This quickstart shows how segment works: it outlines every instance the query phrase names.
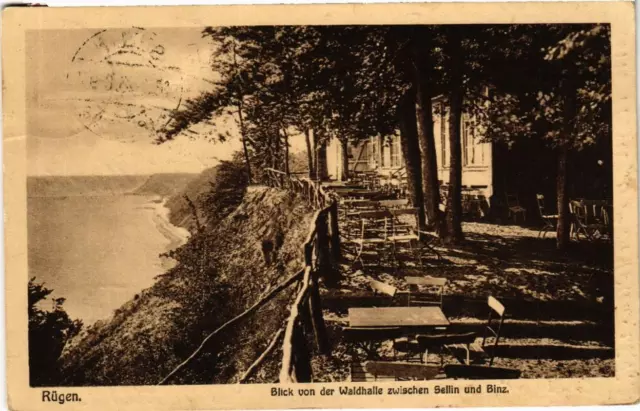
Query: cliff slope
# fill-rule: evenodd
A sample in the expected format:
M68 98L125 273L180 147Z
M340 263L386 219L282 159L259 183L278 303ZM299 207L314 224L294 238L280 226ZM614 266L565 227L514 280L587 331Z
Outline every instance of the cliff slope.
M213 223L211 219L201 233L194 234L186 244L171 254L179 264L159 278L155 285L145 290L115 312L108 321L100 322L82 332L67 344L61 358L62 385L127 385L154 384L190 355L208 333L244 310L271 288L303 266L301 245L304 241L313 212L301 200L288 192L264 187L251 187L245 193L241 203L227 215ZM211 343L202 355L174 379L173 383L233 383L262 352L275 332L283 325L295 289L291 288ZM256 376L256 381L272 382L276 379L279 357L277 352ZM272 243L274 250L267 260L263 254L264 241Z

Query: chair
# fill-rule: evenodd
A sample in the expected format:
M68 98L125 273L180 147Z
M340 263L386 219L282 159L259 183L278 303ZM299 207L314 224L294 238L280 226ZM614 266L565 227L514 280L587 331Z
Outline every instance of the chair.
M468 365L477 360L489 358L489 367L493 364L496 348L499 343L502 327L504 320L505 306L492 296L489 296L487 301L489 308L489 313L487 322L484 330L481 344L479 345L473 341L469 344L464 344L456 343L445 346L452 354L456 355L455 351L463 349L466 353L466 359L458 358L461 363ZM488 341L489 338L495 338L495 340L490 348L490 354L487 353ZM471 358L471 352L480 357L473 360ZM499 318L496 322L496 316ZM495 324L497 321L497 327Z
M390 200L380 200L379 202L380 206L384 207L388 209L407 207L409 203L409 199L392 199Z
M390 213L386 210L374 210L370 211L362 211L359 213L361 222L360 237L356 239L351 240L357 247L356 256L353 263L359 261L364 269L366 266L362 257L365 248L372 247L380 260L382 256L381 252L388 243L388 234L390 225Z
M365 351L367 358L374 358L378 357L377 352L381 343L385 341L393 340L402 336L402 329L399 327L373 327L369 328L365 327L345 327L343 330L343 336L345 341L350 343L347 347L348 352L351 352L352 357L356 358L354 347L358 347Z
M504 322L504 318L505 309L504 305L492 296L488 297L489 314L482 341L482 348L484 349L486 345L488 334L491 334L495 340L491 349L489 364L490 367L493 363L495 356L495 350L498 345L502 328ZM499 318L497 327L497 331L494 327L493 321L492 323L494 312Z
M431 234L427 232L419 230L418 225L418 218L419 208L401 208L399 209L392 209L388 210L393 217L391 220L391 233L388 238L392 245L394 261L397 263L397 251L398 245L407 244L417 259L420 266L422 266L422 262L421 251L425 248L432 252L440 260L441 256L433 247L427 239L432 240ZM404 223L399 219L403 216L411 216L413 221ZM418 247L419 243L422 246Z
M470 363L470 347L475 341L477 337L476 333L472 332L465 333L453 333L430 335L417 335L416 339L420 348L424 353L425 357L428 356L429 350L438 352L440 356L441 364L442 366L444 362L443 355L443 349L447 349L451 346L459 346L464 348L466 352L466 362Z
M475 341L477 337L476 333L471 332L465 333L424 334L419 334L413 339L409 339L405 337L394 340L394 351L403 352L409 355L419 355L419 359L421 363L427 362L429 351L439 353L441 366L444 364L443 351L450 348L459 346L466 350L466 354L467 364L470 360L470 347Z
M449 364L444 366L444 371L447 378L460 379L518 379L521 375L521 371L516 369L503 368L472 365Z
M447 278L442 278L426 276L420 278L420 284L409 284L408 306L438 306L442 309L444 290L447 282ZM424 288L432 292L425 292Z
M579 200L581 201L571 200L569 203L569 210L572 216L571 230L570 235L579 241L582 234L588 241L592 241L607 236L609 230L608 223L609 217L601 202L595 201Z
M369 279L369 284L375 296L383 296L390 297L386 305L389 306L393 304L398 290L397 288L393 286L373 279Z
M555 231L558 218L557 214L554 215L550 214L545 214L545 204L544 195L540 194L536 194L537 203L539 211L540 216L544 224L544 225L539 232L538 235L539 238L544 238L548 231Z
M351 371L351 381L370 381L389 380L393 381L412 380L430 380L436 378L440 373L439 367L413 363L382 361L369 361L359 364L357 364L358 368L352 366ZM362 374L356 374L354 379L354 370L361 370Z
M506 200L508 212L507 218L513 218L515 225L517 222L517 216L522 215L524 221L526 221L526 209L520 205L519 199L518 195L514 194L510 194L506 193Z
M339 208L342 210L341 216L344 222L344 227L342 231L346 233L346 238L352 238L357 235L358 235L361 228L361 224L360 213L364 211L374 211L380 209L380 203L372 200L345 200L342 202L343 207Z

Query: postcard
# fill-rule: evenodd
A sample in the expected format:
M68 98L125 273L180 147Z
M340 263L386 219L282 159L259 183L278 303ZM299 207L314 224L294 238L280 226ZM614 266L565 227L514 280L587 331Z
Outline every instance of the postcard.
M3 17L3 80L7 365L9 408L18 410L149 409L430 408L434 407L626 404L639 401L640 387L636 90L634 5L630 2L522 3L490 3L58 8L36 7L6 8Z

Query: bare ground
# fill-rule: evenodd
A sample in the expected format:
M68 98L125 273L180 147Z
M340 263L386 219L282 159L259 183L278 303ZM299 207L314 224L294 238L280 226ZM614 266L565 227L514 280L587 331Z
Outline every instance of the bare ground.
M606 243L573 243L565 253L555 250L555 237L538 238L538 230L510 225L498 225L474 222L463 224L466 239L463 245L450 248L435 246L444 259L439 261L432 253L422 252L422 268L413 254L400 255L400 267L395 269L385 257L385 253L371 255L372 268L348 263L355 255L354 248L344 241L347 263L342 268L345 274L338 290L329 290L324 294L325 320L332 337L333 347L332 358L314 357L314 368L320 381L343 381L349 379L349 366L354 361L341 337L341 327L348 325L347 308L351 306L371 305L372 301L367 282L370 277L395 286L400 290L395 304L405 305L402 296L407 287L403 277L410 275L426 275L448 278L443 310L452 323L452 330L473 330L482 333L487 314L486 298L491 294L506 305L506 319L494 366L520 369L524 378L614 377L615 356L613 338L613 246ZM382 358L393 359L389 343L381 351ZM440 362L439 357L431 353L429 362ZM453 357L445 355L445 363L458 361Z

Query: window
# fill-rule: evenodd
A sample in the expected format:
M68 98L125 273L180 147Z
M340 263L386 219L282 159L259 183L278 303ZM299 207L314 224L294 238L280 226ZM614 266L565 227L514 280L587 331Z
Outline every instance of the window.
M476 137L475 124L475 120L472 116L470 119L468 115L464 115L464 120L462 124L462 143L463 165L468 166L473 166L484 165L484 146Z
M463 113L461 123L462 147L462 157L463 165L468 165L472 164L473 150L473 143L472 136L470 136L470 130L468 116Z
M441 138L441 153L442 163L443 167L447 167L449 162L449 152L448 148L449 144L448 137L448 119L445 110L444 104L438 104L438 110L440 114Z
M396 168L401 167L401 141L399 136L392 136L390 144L390 157L391 167Z
M371 168L375 168L377 166L378 150L378 143L376 138L371 138L369 144L369 163Z

